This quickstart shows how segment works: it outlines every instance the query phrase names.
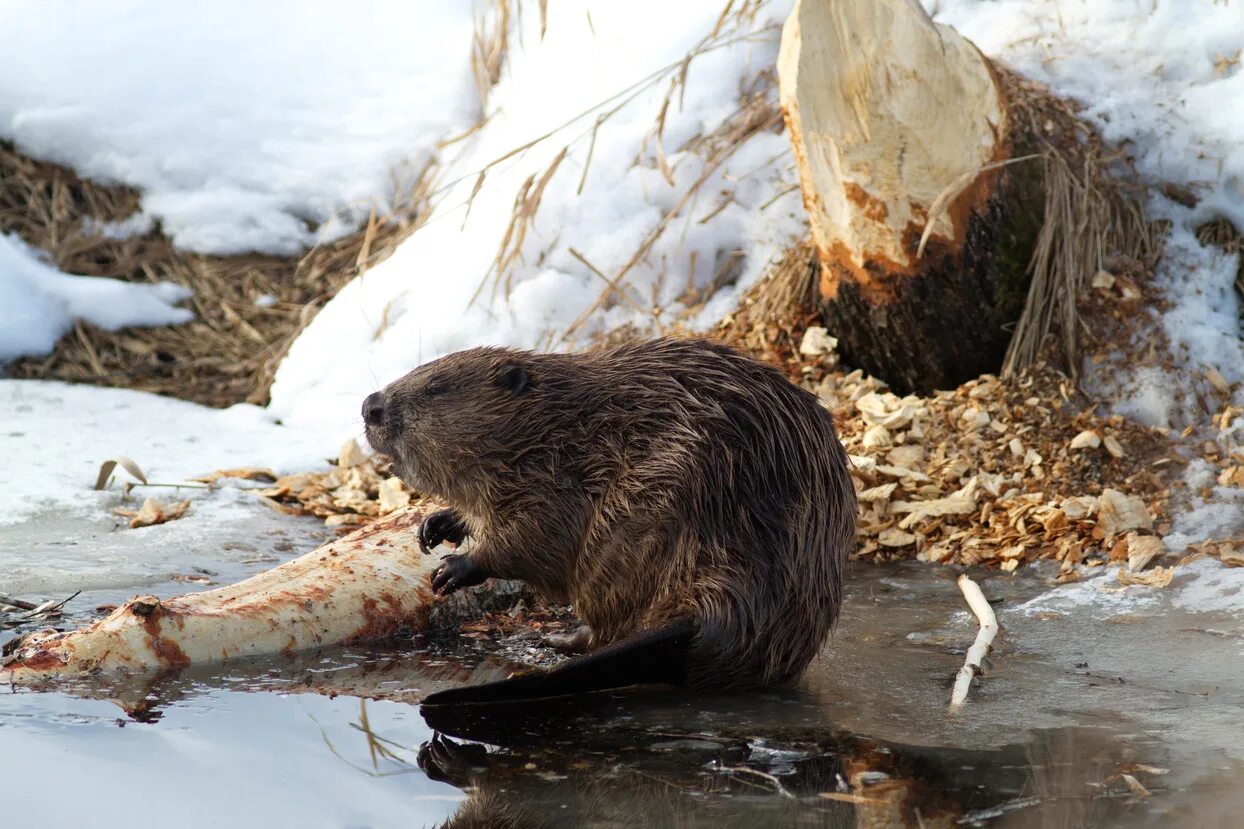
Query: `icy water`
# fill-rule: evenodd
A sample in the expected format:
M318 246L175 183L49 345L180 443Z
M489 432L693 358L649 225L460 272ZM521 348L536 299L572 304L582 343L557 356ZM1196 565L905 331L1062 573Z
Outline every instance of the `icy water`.
M1040 572L981 578L1003 626L989 673L958 716L946 712L949 684L975 631L949 572L910 565L855 568L843 619L831 645L798 688L777 692L710 696L675 693L625 693L456 715L418 709L420 696L450 685L495 678L508 668L470 643L449 657L411 641L193 671L110 687L0 693L0 799L9 814L46 826L128 826L137 821L185 826L714 826L1114 826L1235 827L1244 813L1244 624L1231 598L1239 582L1217 585L1216 601L1191 602L1208 577L1181 576L1167 590L1110 592L1107 582L1052 587ZM208 569L214 581L233 580L315 545L318 526L249 512L223 529L182 531L177 546L83 525L76 544L49 548L37 526L2 535L0 554L37 600L69 587L75 566L89 575L65 625L94 618L94 606L141 592L169 595L198 587L169 577ZM39 556L59 562L48 574L40 577Z

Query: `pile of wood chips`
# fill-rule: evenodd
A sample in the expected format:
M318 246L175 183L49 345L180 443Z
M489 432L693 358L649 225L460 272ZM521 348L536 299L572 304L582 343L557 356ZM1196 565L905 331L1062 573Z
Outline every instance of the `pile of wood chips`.
M301 472L277 478L272 486L257 490L256 494L269 506L284 514L316 516L323 519L326 526L344 532L353 530L402 507L430 502L418 497L393 473L389 460L383 456L365 454L354 439L350 439L343 446L333 466L327 471Z
M878 561L914 556L929 563L994 565L1008 572L1037 558L1061 561L1064 580L1078 578L1075 565L1128 562L1131 579L1149 584L1170 581L1166 568L1144 569L1167 552L1158 536L1170 530L1167 507L1182 467L1169 437L1118 417L1097 415L1068 379L1047 368L1028 372L1012 383L985 376L951 391L900 398L886 390L884 384L857 371L822 379L814 389L836 416L843 441L851 456L861 515L859 557Z

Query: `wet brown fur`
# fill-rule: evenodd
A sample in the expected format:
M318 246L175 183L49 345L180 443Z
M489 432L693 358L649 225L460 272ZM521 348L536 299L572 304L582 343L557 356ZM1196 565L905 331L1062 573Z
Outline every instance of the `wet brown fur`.
M845 455L829 414L813 395L793 385L774 369L718 343L660 337L577 355L480 348L454 353L419 368L384 389L385 422L367 429L372 445L392 456L402 478L416 490L441 497L462 515L475 542L471 557L490 576L524 580L555 601L570 601L593 632L593 647L691 616L697 624L688 667L689 684L707 689L761 686L796 680L821 647L838 615L843 569L854 541L856 502Z

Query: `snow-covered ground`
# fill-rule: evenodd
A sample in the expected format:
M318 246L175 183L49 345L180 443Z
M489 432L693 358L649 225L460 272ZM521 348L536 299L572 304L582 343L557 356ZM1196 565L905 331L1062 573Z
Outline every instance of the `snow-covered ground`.
M182 323L194 317L192 311L174 305L191 294L185 287L170 283L151 284L131 283L113 279L64 274L42 260L40 252L32 249L16 237L0 234L0 364L22 355L42 355L50 352L59 338L72 327L74 320L81 319L109 330L130 326L153 326Z
M504 75L489 97L488 121L446 170L446 179L457 183L442 197L431 222L416 232L392 257L349 285L322 311L289 351L272 388L272 409L288 422L341 430L356 413L339 395L347 388L359 396L442 354L477 344L562 347L623 323L653 326L653 308L669 320L705 299L697 293L728 272L731 279L694 314L697 323L709 326L731 310L738 296L806 227L787 138L771 129L758 131L726 156L715 158L710 147L690 144L736 118L741 95L760 72L773 68L788 2L766 2L753 19L731 20L714 35L724 3L712 0L674 4L657 0L621 4L604 0L583 5L551 4L544 38L537 15L526 15L512 43ZM529 227L511 229L517 194L555 165ZM622 290L578 329L573 326L619 275ZM507 236L525 231L525 238L505 249L517 254L501 281L495 264ZM544 140L490 168L489 163L546 134ZM688 53L685 85L668 95ZM655 133L664 112L664 133Z
M264 0L216 0L210 3L172 3L161 0L11 0L0 5L0 136L30 155L64 164L91 178L130 185L142 191L142 211L182 248L216 254L257 250L293 254L318 240L352 229L375 206L382 214L398 187L407 186L443 138L472 124L479 109L470 60L474 2L394 3L383 0Z
M114 505L118 491L96 492L91 490L102 462L122 455L134 459L152 483L184 483L188 478L231 467L266 466L282 474L318 465L337 451L325 445L319 435L282 427L264 409L243 403L222 411L142 392L45 381L0 380L0 438L5 462L0 465L0 527L18 522L45 509L83 515L97 514ZM197 495L197 490L138 490L160 499Z

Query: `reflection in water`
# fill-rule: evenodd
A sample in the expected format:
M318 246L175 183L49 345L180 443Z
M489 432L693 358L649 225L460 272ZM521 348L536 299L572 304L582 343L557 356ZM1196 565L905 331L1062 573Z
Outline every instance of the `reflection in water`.
M1037 734L1027 743L986 751L924 748L887 743L850 734L791 728L763 740L733 729L727 700L696 699L723 728L692 731L658 730L648 726L672 714L667 700L616 696L536 705L467 709L424 709L424 718L438 734L422 746L417 761L430 777L460 787L470 795L446 826L706 826L943 827L984 824L1053 827L1131 825L1148 808L1119 776L1119 768L1139 769L1143 748L1121 741L1105 728L1063 728Z
M1016 826L1021 827L1232 826L1244 772L1237 764L1211 774L1183 775L1168 746L1154 740L1126 739L1126 723L1100 716L1100 726L1038 729L1012 744L952 749L903 744L845 731L828 718L818 692L794 690L748 694L618 693L523 705L424 709L421 713L412 705L340 695L344 689L367 687L416 697L432 684L472 681L504 670L487 662L470 668L417 654L372 653L360 660L347 654L288 666L232 666L228 677L188 673L92 690L129 710L140 734L165 735L158 743L132 741L136 728L118 729L93 701L92 730L70 734L42 711L67 706L63 695L18 693L0 701L0 727L12 759L0 762L0 788L48 778L93 794L90 808L74 817L115 814L128 780L139 779L172 795L185 790L185 781L220 791L246 782L263 784L259 800L230 802L227 807L255 822L290 797L300 798L303 811L327 818L307 825L339 825L346 791L354 824L389 826L400 813L404 825L575 827L753 827L757 826L872 827ZM107 775L93 762L63 769L37 751L51 734L51 747L67 756L106 757ZM144 801L144 812L154 820L183 819L183 806L172 798ZM193 753L176 750L167 739L188 731L193 735ZM459 794L430 802L428 785ZM225 692L222 684L248 693Z

